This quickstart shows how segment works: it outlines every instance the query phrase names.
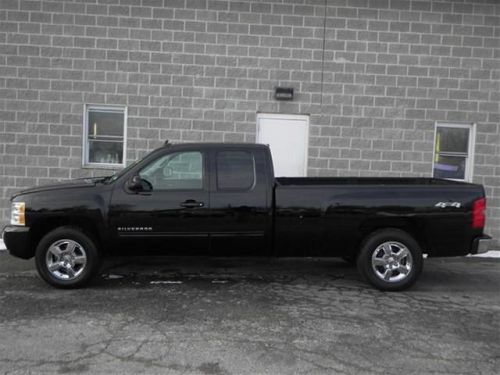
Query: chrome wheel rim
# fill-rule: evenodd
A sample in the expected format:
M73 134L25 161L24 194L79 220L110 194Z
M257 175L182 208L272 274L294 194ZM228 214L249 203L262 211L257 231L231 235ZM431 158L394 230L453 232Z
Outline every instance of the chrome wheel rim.
M49 248L46 254L46 266L51 275L60 280L70 281L76 279L84 270L87 263L87 258L85 248L74 240L66 239L62 239L53 243Z
M413 259L410 250L403 243L392 241L382 243L376 248L372 255L372 268L376 276L380 279L386 282L393 283L399 282L408 277L411 272L413 265Z

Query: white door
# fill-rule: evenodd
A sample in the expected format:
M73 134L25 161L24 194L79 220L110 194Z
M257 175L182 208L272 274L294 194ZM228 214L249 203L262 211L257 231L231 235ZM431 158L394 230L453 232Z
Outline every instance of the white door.
M262 114L257 114L257 143L264 144L269 144L274 162L274 171L276 177L297 177L306 176L307 172L308 140L309 116L302 115Z

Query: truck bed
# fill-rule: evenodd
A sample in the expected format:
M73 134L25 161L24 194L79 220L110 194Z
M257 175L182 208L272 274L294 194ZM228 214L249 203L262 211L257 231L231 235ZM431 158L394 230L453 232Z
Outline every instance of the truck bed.
M277 178L274 191L275 217L275 243L277 249L283 249L287 256L340 256L351 253L360 246L360 242L366 235L380 228L394 227L403 228L421 240L421 246L429 256L454 256L467 254L472 246L471 241L474 237L480 235L480 230L476 233L471 227L472 209L474 202L485 196L482 185L432 178L334 177L314 177L312 178Z

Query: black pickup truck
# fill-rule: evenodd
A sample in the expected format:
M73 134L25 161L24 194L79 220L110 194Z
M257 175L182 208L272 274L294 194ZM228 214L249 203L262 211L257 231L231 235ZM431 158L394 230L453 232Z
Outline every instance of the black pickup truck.
M8 251L15 256L27 259L35 256L37 269L43 280L57 287L70 288L83 286L98 273L102 256L116 254L208 255L229 256L325 257L341 257L356 264L361 275L377 288L384 290L402 290L413 284L422 270L424 252L430 257L463 255L482 252L488 248L491 237L484 235L486 203L484 189L480 185L430 178L275 178L270 150L268 146L253 144L199 144L165 145L112 176L76 180L24 190L12 197L11 225L4 228L3 237Z

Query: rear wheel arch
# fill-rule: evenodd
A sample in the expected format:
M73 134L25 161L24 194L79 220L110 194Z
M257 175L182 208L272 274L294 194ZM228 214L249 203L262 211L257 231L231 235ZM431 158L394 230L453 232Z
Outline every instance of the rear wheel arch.
M368 237L377 231L393 229L403 231L412 237L418 244L422 250L422 251L427 252L429 248L425 235L424 224L421 220L410 218L393 218L389 219L384 219L368 220L361 224L358 231L361 233L358 244L356 248L356 257L359 252L359 250Z

